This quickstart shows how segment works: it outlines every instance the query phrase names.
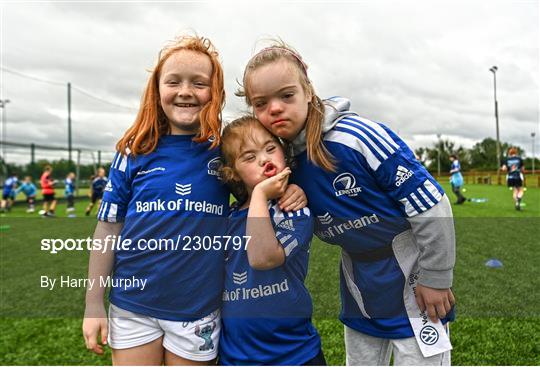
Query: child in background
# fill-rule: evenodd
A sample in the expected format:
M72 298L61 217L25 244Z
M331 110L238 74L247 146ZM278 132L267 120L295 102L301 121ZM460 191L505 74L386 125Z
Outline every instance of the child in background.
M57 202L55 195L54 184L57 182L52 178L52 174L53 168L49 165L44 166L44 171L40 179L41 186L43 198L43 209L38 213L44 217L55 217L55 210Z
M25 194L28 207L26 211L28 213L33 213L35 210L35 200L37 192L37 189L35 185L32 181L32 176L26 176L21 186L17 189L16 194L22 192Z
M144 247L119 248L114 251L91 251L88 278L97 280L108 277L113 269L112 282L135 278L147 281L145 287L112 287L109 298L111 303L108 320L104 305L105 287L97 286L87 291L83 333L87 348L99 354L103 353L103 345L109 343L112 348L113 364L142 365L200 365L211 364L217 355L221 319L220 310L223 286L224 256L223 247L215 250L191 250L203 236L221 241L225 228L224 221L229 208L229 192L219 179L215 167L220 155L219 148L222 110L225 98L222 69L217 51L207 38L185 36L163 49L147 83L136 120L117 145L117 153L111 165L109 180L98 214L98 222L93 239L103 239L111 235L120 235L136 244L149 239L176 239L181 233L182 241L178 250L152 251ZM296 191L284 196L281 205L294 209L304 193Z
M523 188L524 178L523 174L524 170L524 166L522 158L518 155L518 151L516 147L511 147L508 151L508 155L505 162L501 168L503 171L507 172L507 186L512 188L513 193L513 197L515 205L515 209L519 211L521 210L521 203L524 192Z
M344 98L334 97L323 102L317 95L307 73L307 67L298 53L283 43L264 49L251 58L245 69L242 90L237 94L244 97L256 116L267 129L290 144L298 165L294 170L292 180L306 191L312 212L317 218L315 233L321 239L342 248L340 275L342 310L340 318L345 325L346 360L348 365L373 365L388 364L393 353L395 364L437 365L449 363L451 345L444 324L455 300L451 290L455 251L455 237L450 202L440 186L414 157L408 146L388 127L361 117L350 109L350 102Z
M4 181L2 198L0 206L0 210L3 212L10 211L13 204L15 200L16 194L16 189L18 181L17 175L13 174L9 174L7 179Z
M464 203L467 199L462 195L461 190L463 186L464 182L463 177L461 173L461 166L459 161L456 155L452 154L449 158L451 162L451 166L450 175L451 173L450 181L452 189L457 198L457 200L455 204L460 205Z
M291 171L286 165L284 151L278 139L270 134L255 118L248 116L233 121L224 129L222 139L222 152L224 163L222 173L224 181L233 185L233 190L240 200L230 213L227 234L233 238L251 237L246 251L244 247L228 250L225 268L226 273L222 312L222 332L220 340L220 365L326 365L321 348L320 337L311 322L312 304L310 295L304 284L308 268L309 251L313 230L313 219L308 208L289 213L281 211L276 201L285 191Z
M75 177L76 177L74 172L69 172L64 181L65 187L65 195L67 202L67 206L66 211L68 215L68 217L73 217L77 216L73 213L75 210L74 206L75 184Z
M85 211L85 215L89 216L96 202L98 207L101 205L101 201L103 197L105 188L106 188L108 180L106 176L105 168L99 167L96 175L91 179L91 183L89 196L90 198L90 202Z

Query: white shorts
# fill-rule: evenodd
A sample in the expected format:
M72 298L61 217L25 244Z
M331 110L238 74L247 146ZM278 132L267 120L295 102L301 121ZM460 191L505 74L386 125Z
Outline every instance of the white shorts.
M176 355L189 360L198 361L208 361L217 358L219 337L221 328L221 320L220 311L218 310L196 321L175 321L163 320L131 312L110 304L109 311L109 332L108 337L109 345L114 349L125 349L140 346L153 341L163 336L163 347Z
M392 355L394 359L394 365L405 366L450 366L451 362L451 355L449 351L429 357L424 357L419 347L415 337L396 339L377 338L357 331L345 325L346 366L362 366L366 365L377 366L388 366ZM449 328L446 329L449 334Z

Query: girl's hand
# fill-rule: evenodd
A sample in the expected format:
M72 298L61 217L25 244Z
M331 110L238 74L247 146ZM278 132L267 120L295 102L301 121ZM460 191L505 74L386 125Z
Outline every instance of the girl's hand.
M280 197L284 194L287 187L289 175L292 173L289 167L286 167L283 171L276 175L263 181L256 185L253 191L255 192L256 190L260 192L265 196L267 200L276 199Z
M437 289L417 284L416 293L416 300L422 312L426 310L431 321L436 322L440 319L443 318L450 312L451 308L455 303L454 295L450 289Z
M278 204L281 209L287 212L293 212L302 209L307 206L307 197L304 192L302 188L294 184L289 184L283 196L279 200Z
M99 355L103 355L103 346L107 345L108 327L108 322L105 311L103 308L103 317L86 317L84 318L82 327L83 335L87 349ZM98 342L98 337L100 338L100 342ZM92 316L99 316L97 314Z

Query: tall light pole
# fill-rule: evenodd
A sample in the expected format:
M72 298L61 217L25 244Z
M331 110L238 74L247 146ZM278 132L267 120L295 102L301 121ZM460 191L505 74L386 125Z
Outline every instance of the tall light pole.
M441 171L440 159L441 151L441 144L440 137L441 139L441 134L437 134L438 141L437 148L437 163L438 177L440 181Z
M67 84L67 91L68 113L68 163L70 168L69 168L71 171L72 157L72 141L71 120L71 84L69 81Z
M535 137L536 133L534 132L531 133L532 143L532 173L534 176L535 172Z
M494 81L494 99L495 107L496 129L496 143L497 165L497 184L501 183L500 182L500 171L501 163L500 156L501 158L500 151L499 126L498 109L498 105L496 89L496 73L498 69L498 67L496 66L492 66L489 70L493 73Z
M2 108L2 159L6 162L7 162L6 155L6 133L7 135L6 129L7 131L6 124L7 126L6 113L7 103L11 103L9 99L2 99L4 100L0 100L0 108Z

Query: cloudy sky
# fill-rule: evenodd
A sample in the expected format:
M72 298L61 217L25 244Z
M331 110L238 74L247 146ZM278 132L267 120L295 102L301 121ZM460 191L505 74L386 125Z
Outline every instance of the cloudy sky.
M398 132L414 148L434 144L437 134L468 147L488 136L495 137L493 74L488 69L497 64L497 94L499 102L501 140L520 145L530 154L532 149L531 132L536 132L536 156L540 155L539 116L539 1L352 1L242 2L238 1L174 2L3 2L1 6L1 99L8 99L6 141L67 146L67 81L73 84L72 99L73 146L111 152L116 142L133 121L148 74L163 44L178 34L194 31L211 39L218 48L224 65L227 99L224 115L227 120L245 111L244 101L233 94L246 62L255 51L265 45L264 39L278 36L299 50L309 67L308 72L320 97L339 95L350 97L353 107L361 116L385 123ZM29 154L20 155L8 147L8 160L29 160ZM59 153L38 152L38 157L58 157Z

